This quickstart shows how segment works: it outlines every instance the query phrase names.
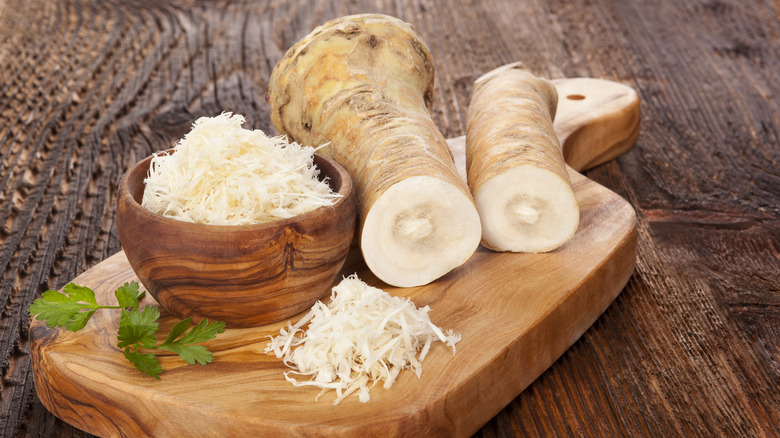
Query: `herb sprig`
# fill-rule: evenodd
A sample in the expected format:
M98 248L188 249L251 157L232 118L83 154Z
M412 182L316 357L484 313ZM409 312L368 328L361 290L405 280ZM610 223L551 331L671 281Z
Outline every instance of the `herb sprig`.
M191 328L192 318L187 318L177 323L162 342L158 343L156 336L159 326L157 321L161 315L157 306L146 306L140 309L140 302L147 292L140 291L138 282L129 282L119 287L115 292L117 305L98 305L94 291L87 287L70 283L65 286L62 293L52 290L45 292L29 306L28 312L52 328L63 327L74 332L83 329L97 310L106 309L121 309L119 327L117 335L117 347L123 349L124 355L138 370L159 379L162 369L156 356L150 350L166 350L176 353L187 363L191 365L197 363L204 365L214 360L213 354L202 345L194 345L214 338L217 334L225 331L225 323L220 321L210 322L206 319L201 320L196 326Z

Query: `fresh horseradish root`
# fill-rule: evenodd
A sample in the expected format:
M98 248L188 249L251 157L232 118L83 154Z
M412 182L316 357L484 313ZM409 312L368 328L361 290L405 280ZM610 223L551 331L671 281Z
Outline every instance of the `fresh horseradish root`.
M356 391L360 401L366 403L370 398L369 389L381 381L386 389L391 387L402 369L412 369L419 379L422 372L422 362L435 341L444 342L455 351L455 344L460 341L460 335L450 331L445 332L432 323L428 315L429 307L417 308L409 298L394 297L380 289L369 286L353 274L333 287L328 305L318 301L300 321L281 330L277 337L272 337L264 352L272 352L293 370L285 373L285 378L295 386L314 386L322 389L316 399L331 389L336 391L334 406ZM298 380L293 375L308 376L309 380Z
M562 245L572 237L579 225L579 209L566 168L559 142L552 124L557 105L557 91L551 83L528 72L520 62L500 67L475 80L467 116L466 149L467 178L480 216L482 228L482 244L494 250L533 253L550 251Z
M261 131L241 128L245 118L229 113L224 113L215 117L203 117L196 120L191 131L176 144L172 154L155 154L152 158L141 205L154 212L183 221L216 225L244 225L262 223L299 215L323 206L332 205L340 195L332 191L328 183L317 178L319 171L313 163L315 148L288 142L284 136L269 138Z
M330 144L320 152L331 156L346 168L356 185L360 208L360 245L366 264L377 277L390 285L406 287L428 284L465 262L478 247L481 234L480 219L467 186L458 174L450 150L431 117L434 76L433 65L429 49L409 24L388 16L368 14L339 18L319 27L288 50L271 75L268 98L272 108L271 119L277 129L299 142L310 144Z

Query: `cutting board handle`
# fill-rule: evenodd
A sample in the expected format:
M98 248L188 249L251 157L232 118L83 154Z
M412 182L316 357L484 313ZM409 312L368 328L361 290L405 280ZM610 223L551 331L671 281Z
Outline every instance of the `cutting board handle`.
M623 84L607 80L588 78L568 78L552 80L558 92L558 104L554 124L554 128L562 146L565 161L572 168L581 172L611 160L628 151L635 143L639 135L640 113L639 99L635 90ZM461 176L465 179L465 136L446 140L453 152L455 163Z
M623 84L607 80L588 78L570 78L553 80L558 92L558 105L554 124L554 128L562 146L565 162L576 171L584 171L611 160L628 151L635 143L639 135L640 113L639 99L635 90Z

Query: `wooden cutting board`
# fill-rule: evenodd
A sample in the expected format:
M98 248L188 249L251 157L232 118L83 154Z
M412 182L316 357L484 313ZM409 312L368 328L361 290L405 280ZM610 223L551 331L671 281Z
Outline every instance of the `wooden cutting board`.
M469 436L494 416L563 354L613 301L626 284L634 268L636 245L635 212L626 200L575 172L611 159L633 146L638 134L639 104L635 91L617 83L592 79L570 79L555 81L561 97L555 127L562 141L582 217L576 234L565 246L546 254L495 253L481 247L466 264L427 286L403 289L390 287L377 280L362 262L358 248L354 248L344 268L345 275L357 272L362 279L395 295L411 297L417 306L431 305L430 319L439 326L462 334L456 353L437 342L424 362L421 377L403 371L392 388L373 387L370 402L362 404L353 396L333 407L333 393L314 401L318 389L291 386L282 376L286 368L273 354L263 354L269 336L277 334L284 323L248 329L231 329L206 344L215 354L215 361L207 366L188 366L174 355L162 356L163 375L159 381L137 372L116 347L117 312L98 312L79 333L47 328L39 320L31 323L33 369L37 393L46 408L69 424L99 436L323 436ZM123 283L137 279L121 251L72 280L95 291L99 302L116 303L112 292ZM462 172L464 163L464 139L449 140ZM175 321L163 311L160 329L169 330Z

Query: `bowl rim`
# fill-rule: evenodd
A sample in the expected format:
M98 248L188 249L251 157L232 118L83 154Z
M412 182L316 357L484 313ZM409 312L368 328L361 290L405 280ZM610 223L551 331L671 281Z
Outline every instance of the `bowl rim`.
M341 180L341 187L336 193L343 195L332 205L319 207L308 212L287 218L254 224L236 225L207 224L190 222L172 218L149 210L136 201L130 189L130 175L135 172L140 172L139 168L145 168L147 176L151 160L155 155L172 154L176 152L174 148L155 152L132 165L123 173L118 186L118 200L124 203L128 210L146 219L183 228L195 232L227 233L244 232L258 232L269 229L274 229L314 218L323 216L326 209L338 211L354 196L354 186L351 177L344 167L335 160L314 152L314 159L320 159L332 166ZM328 177L328 185L333 189L330 181L334 178ZM342 220L341 216L336 214L337 220ZM322 173L322 166L317 166Z

